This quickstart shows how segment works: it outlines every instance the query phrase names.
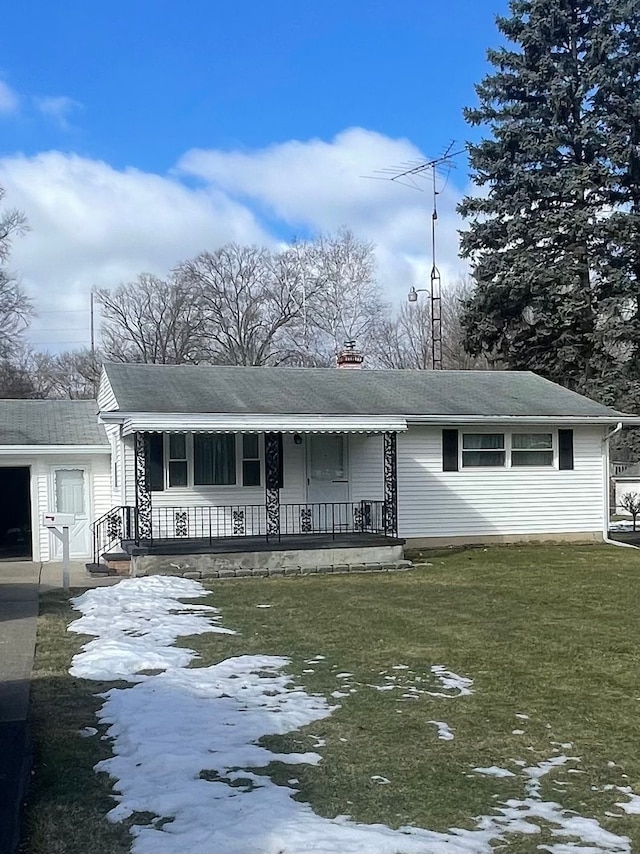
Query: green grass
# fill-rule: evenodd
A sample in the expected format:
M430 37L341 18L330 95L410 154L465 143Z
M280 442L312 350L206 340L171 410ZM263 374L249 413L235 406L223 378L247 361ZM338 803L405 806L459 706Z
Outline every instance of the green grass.
M290 672L307 690L328 696L341 685L334 673L348 670L356 689L332 716L290 736L266 739L277 750L313 749L316 735L326 740L319 766L269 767L274 781L299 778L301 797L323 816L347 813L363 822L384 822L394 827L409 823L441 831L454 826L470 828L500 800L524 795L521 779L497 780L470 774L474 766L498 765L517 772L514 758L531 764L553 756L553 742L572 742L573 748L561 751L582 759L544 777L542 795L631 838L633 850L640 850L640 816L607 817L620 793L600 791L605 784L629 785L640 792L640 555L637 551L605 547L534 546L438 551L415 556L432 564L403 574L335 576L212 582L213 603L222 609L223 625L238 630L238 636L204 635L182 641L201 653L196 667L215 663L231 655L258 653L290 656ZM60 593L43 598L33 697L33 723L38 743L38 762L28 818L28 854L107 852L115 854L129 850L126 830L101 819L110 806L108 780L90 769L107 751L107 742L77 737L77 729L94 723L96 685L65 676L70 658L82 640L63 631L68 614ZM474 680L474 695L447 700L420 695L418 700L398 701L399 692L377 692L366 685L385 681L380 671L411 681L417 676L429 681L430 664L440 664ZM513 838L500 852L531 852L532 838ZM446 721L455 733L454 741L440 741L430 719ZM78 826L91 828L91 847L73 837ZM370 781L376 773L392 780L384 787ZM318 653L327 656L318 666L303 663ZM543 830L533 847L552 841ZM413 673L391 670L397 664L407 665ZM586 773L569 774L571 766Z

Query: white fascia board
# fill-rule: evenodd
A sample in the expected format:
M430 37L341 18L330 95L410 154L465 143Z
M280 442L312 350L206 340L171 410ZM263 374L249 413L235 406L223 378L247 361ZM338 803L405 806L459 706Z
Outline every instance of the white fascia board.
M400 416L348 415L249 415L193 413L119 413L119 420L123 425L123 435L129 435L135 432L276 432L303 433L350 432L366 433L370 432L403 431L407 429L406 419ZM115 421L112 417L116 413L103 413L105 422Z
M110 445L0 445L0 455L15 455L28 456L51 455L65 455L110 454Z
M405 417L409 424L437 424L448 425L463 424L546 424L589 425L615 425L622 422L626 426L640 426L640 416L510 416L498 415L494 416L466 415L409 415Z

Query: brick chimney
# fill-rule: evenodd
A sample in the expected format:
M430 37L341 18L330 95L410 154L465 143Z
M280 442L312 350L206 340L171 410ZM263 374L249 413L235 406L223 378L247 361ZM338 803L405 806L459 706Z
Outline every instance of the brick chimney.
M340 369L362 369L364 357L361 353L356 350L355 341L351 340L345 342L342 349L337 353L337 367Z

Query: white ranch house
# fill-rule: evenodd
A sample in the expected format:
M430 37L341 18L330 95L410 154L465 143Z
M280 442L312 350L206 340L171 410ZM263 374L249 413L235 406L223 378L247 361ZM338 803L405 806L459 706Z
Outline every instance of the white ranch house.
M33 407L41 421L57 407L93 419L86 435L52 436L47 446L27 435L23 444L13 444L0 429L0 467L29 469L30 555L43 561L56 557L53 538L40 524L42 512L69 510L78 518L72 543L73 557L101 561L105 554L125 560L132 554L146 572L152 558L174 567L187 556L200 568L238 553L272 552L279 561L285 552L297 563L305 550L329 549L328 563L349 563L358 548L358 561L381 560L401 558L403 544L414 546L546 539L596 541L606 538L609 517L607 437L622 424L639 424L640 418L615 411L527 372L385 371L330 369L106 364L104 368L97 402L0 401L1 424L11 424L17 406Z

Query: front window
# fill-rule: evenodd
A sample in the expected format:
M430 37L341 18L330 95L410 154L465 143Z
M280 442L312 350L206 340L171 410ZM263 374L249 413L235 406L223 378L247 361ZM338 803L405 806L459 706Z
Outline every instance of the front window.
M234 434L195 434L193 440L193 459L194 485L232 485L236 483L236 456L235 451L236 439Z
M257 434L243 434L242 438L243 448L242 474L243 480L243 486L260 486L260 460L259 437Z
M551 433L513 433L511 447L511 463L513 467L526 466L553 466L553 438Z
M505 436L501 433L463 433L462 462L463 467L505 467Z
M186 487L188 482L187 443L185 434L169 434L169 441L168 481L170 487Z

